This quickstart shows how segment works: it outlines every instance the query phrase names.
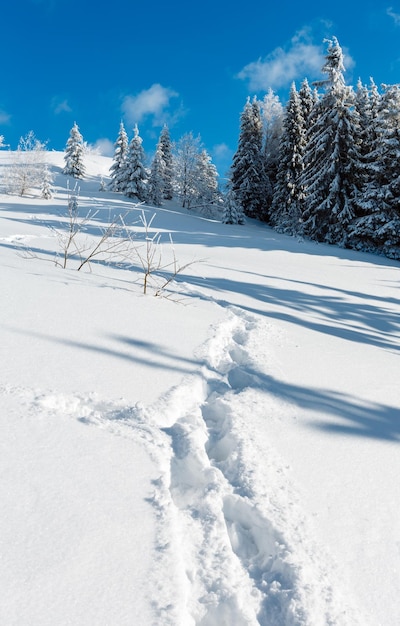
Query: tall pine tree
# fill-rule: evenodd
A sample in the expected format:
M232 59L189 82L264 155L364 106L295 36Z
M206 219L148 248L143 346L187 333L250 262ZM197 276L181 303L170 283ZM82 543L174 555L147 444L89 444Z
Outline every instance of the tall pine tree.
M326 241L330 243L344 243L346 227L354 217L357 197L357 186L359 182L359 158L357 140L358 117L354 109L354 91L345 85L344 76L343 53L337 39L333 38L329 43L323 73L327 74L327 79L318 83L325 91L322 97L312 110L307 144L304 157L305 169L302 181L306 191L306 198L304 216L304 233L320 241Z
M120 124L118 137L114 145L114 151L113 162L110 168L111 181L109 186L112 191L123 192L123 183L125 176L126 161L128 150L128 139L123 122L121 120Z
M85 168L83 163L84 145L83 138L76 123L74 123L67 141L64 156L65 166L63 170L63 174L77 178L83 178L85 173Z
M131 140L128 149L126 161L126 166L124 169L124 178L122 182L124 193L127 197L136 198L141 202L145 201L147 197L147 174L144 163L145 157L142 142L137 125L135 125L133 138Z
M271 216L271 222L278 230L292 234L300 234L302 229L302 217L304 201L304 189L301 183L301 177L304 167L304 154L306 143L306 122L303 116L303 108L300 96L293 82L291 87L289 99L286 108L286 113L283 123L283 131L280 139L279 152L279 165L273 200Z
M263 127L260 104L255 98L252 102L248 99L242 112L240 122L240 131L237 150L234 155L230 173L230 184L235 195L235 199L240 205L245 215L254 218L261 218L266 212L266 196L271 193L270 184L265 171L263 155Z
M172 144L168 127L165 124L160 134L158 145L160 148L162 159L164 164L163 171L163 198L170 201L173 197L173 182L174 176L173 163Z

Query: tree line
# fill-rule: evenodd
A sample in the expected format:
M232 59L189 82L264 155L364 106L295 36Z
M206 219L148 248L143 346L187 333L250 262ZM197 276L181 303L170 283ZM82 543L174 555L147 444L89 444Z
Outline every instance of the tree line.
M310 86L306 78L298 89L292 84L287 104L284 108L271 90L263 100L248 99L241 114L239 141L229 174L230 193L245 215L266 222L281 232L364 251L377 252L397 260L400 256L400 85L382 85L381 93L372 79L368 87L359 80L356 89L345 84L343 54L337 38L329 41L322 73L326 78Z
M150 167L146 167L146 158L138 127L134 126L132 139L129 140L125 127L121 120L117 138L114 145L114 154L110 172L110 181L108 187L111 191L119 192L140 202L147 202L158 207L166 200L170 200L174 197L179 198L183 207L189 209L196 207L206 212L213 205L221 203L221 194L218 188L218 174L210 156L202 145L201 138L190 133L183 135L177 143L173 143L167 125L162 129ZM83 178L85 173L84 160L85 144L76 122L71 130L66 146L64 157L65 161L64 174L78 178Z

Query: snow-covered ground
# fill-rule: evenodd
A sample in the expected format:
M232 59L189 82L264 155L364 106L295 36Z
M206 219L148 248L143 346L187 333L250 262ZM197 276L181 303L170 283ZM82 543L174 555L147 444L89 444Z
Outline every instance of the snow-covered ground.
M143 209L164 242L163 261L171 256L170 232L179 264L190 263L162 298L143 294L139 269L98 263L78 272L72 258L65 270L53 264L58 241L50 227L65 228L67 194L65 177L61 175L62 153L47 154L57 175L53 200L0 196L0 344L0 582L1 586L0 623L9 626L321 626L397 626L400 614L400 411L399 372L400 327L399 264L386 259L285 237L257 223L232 227L185 212L172 203L161 208L137 207L123 196L99 191L100 175L107 176L110 160L96 155L87 156L88 177L80 183L79 210L83 216L91 208L99 211L88 227L88 237L95 237L99 226L121 211L133 224ZM7 164L8 153L0 153L0 169Z

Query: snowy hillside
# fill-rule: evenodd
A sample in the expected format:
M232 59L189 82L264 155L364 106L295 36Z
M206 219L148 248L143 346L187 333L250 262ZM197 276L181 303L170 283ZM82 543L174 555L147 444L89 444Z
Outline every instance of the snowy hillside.
M61 174L63 154L47 153L55 178L53 199L7 195L0 189L1 331L0 394L0 494L1 584L0 623L9 626L332 626L397 626L400 613L400 454L400 419L399 368L400 332L399 264L387 259L284 237L257 222L230 226L189 213L172 202L157 209L137 205L120 194L99 191L101 176L106 182L111 159L94 155L86 156L86 178L79 183L79 216L93 213L85 228L85 245L94 245L107 223L121 213L143 252L145 229L140 221L141 211L151 223L148 235L161 234L163 265L175 258L183 270L159 297L143 293L143 273L137 261L106 264L99 260L77 272L77 260L71 257L65 269L54 263L61 256L56 234L67 229L67 178ZM10 155L0 152L0 171L5 172Z

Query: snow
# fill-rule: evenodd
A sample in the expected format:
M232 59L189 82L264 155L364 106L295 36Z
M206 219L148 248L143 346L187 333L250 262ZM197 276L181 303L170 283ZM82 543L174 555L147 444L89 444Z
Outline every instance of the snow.
M224 225L181 209L172 201L157 209L136 204L118 194L99 191L101 175L106 181L111 160L94 154L85 155L86 178L79 182L79 211L98 210L87 237L96 237L96 227L118 213L155 215L151 228L161 232L165 260L172 253L167 234L171 234L179 264L189 264L161 298L142 294L140 269L99 263L77 273L73 258L65 270L53 264L57 242L49 226L59 227L67 202L66 177L61 174L63 155L52 151L46 155L56 176L52 200L1 194L0 217L1 299L0 322L2 357L0 368L0 543L1 623L10 626L124 625L159 626L396 626L400 612L399 423L398 360L400 345L399 264L387 259L286 237L250 220L244 225ZM7 166L9 153L0 153L0 170Z

